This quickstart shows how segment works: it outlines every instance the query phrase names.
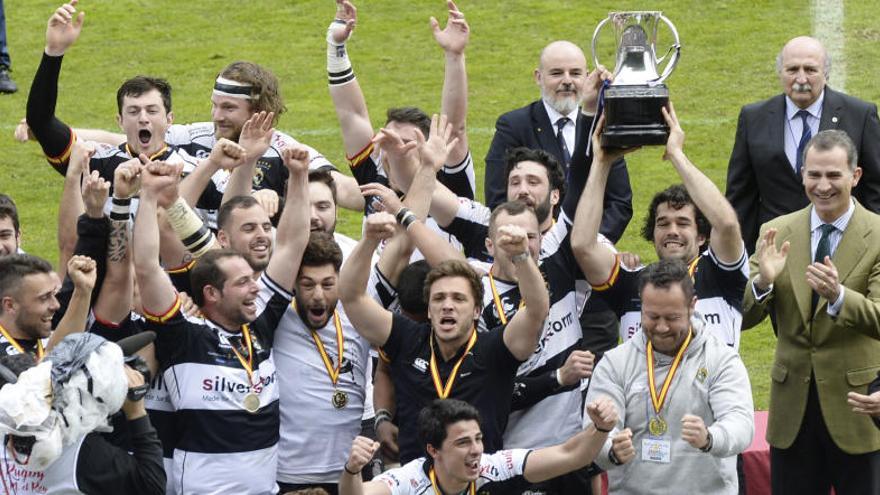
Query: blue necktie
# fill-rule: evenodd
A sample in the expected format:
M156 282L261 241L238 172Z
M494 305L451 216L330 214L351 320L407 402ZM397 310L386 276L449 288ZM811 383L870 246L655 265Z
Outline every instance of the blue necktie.
M823 263L826 256L831 256L830 241L830 234L836 230L836 228L833 224L823 224L819 227L821 231L821 236L816 249L813 262ZM813 290L812 297L812 308L815 309L818 303L819 294Z
M562 150L564 163L563 164L566 170L570 163L571 159L570 152L565 141L563 131L564 127L572 120L566 117L562 117L557 120L555 124L558 130L556 135L557 141L561 150Z
M805 110L800 110L795 114L802 119L803 129L801 137L797 147L796 166L796 172L799 176L802 170L803 162L803 152L812 136L812 133L807 119L810 114Z

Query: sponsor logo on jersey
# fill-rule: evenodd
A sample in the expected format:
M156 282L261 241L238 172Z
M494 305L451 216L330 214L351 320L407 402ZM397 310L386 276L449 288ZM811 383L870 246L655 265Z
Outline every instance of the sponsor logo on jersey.
M421 358L416 358L413 363L412 366L416 369L423 373L427 370L428 366L428 362L425 360Z
M258 382L252 386L246 381L237 380L223 376L215 376L212 378L206 378L202 380L202 391L214 392L244 394L252 391L259 395L265 387L276 381L276 374L274 371L271 375L259 378Z

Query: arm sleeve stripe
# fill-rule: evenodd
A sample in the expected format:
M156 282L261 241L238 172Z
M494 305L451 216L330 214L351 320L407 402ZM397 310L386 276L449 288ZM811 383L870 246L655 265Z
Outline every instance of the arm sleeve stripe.
M185 273L192 269L197 260L191 260L189 262L179 266L166 269L166 273L171 274L176 274Z
M356 168L366 160L372 153L374 148L374 145L371 141L366 147L359 152L352 156L347 158L349 162L350 168Z
M609 277L604 283L597 285L591 285L592 289L596 291L602 291L610 289L614 284L619 276L620 268L620 261L619 256L615 255L615 259L613 268Z
M159 314L153 314L145 309L143 314L146 319L152 322L159 323L163 323L165 322L174 316L179 312L181 305L181 301L179 295L175 294L175 300L171 307L163 313Z
M47 155L46 157L48 162L52 164L62 164L68 161L71 153L73 145L77 138L75 133L71 127L70 132L70 139L67 145L61 154L57 156L51 157Z
M261 278L268 288L277 293L289 301L293 299L293 295L289 291L282 287L276 282L264 271Z

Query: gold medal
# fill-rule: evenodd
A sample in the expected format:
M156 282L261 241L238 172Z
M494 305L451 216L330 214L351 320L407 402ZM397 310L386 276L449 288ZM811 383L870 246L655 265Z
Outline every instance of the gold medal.
M255 393L251 392L246 394L242 402L244 409L248 412L252 414L257 413L260 407L260 399Z
M342 409L346 406L348 402L348 398L347 394L343 391L335 390L332 396L331 402L334 407L338 409Z
M668 426L665 420L659 416L655 416L650 419L648 426L649 431L652 436L658 437L664 435L668 430Z

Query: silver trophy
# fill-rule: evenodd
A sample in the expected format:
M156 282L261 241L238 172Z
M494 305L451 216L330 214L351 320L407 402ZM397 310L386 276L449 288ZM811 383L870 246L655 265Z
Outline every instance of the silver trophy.
M602 147L628 147L646 145L661 145L666 143L669 131L660 109L667 104L669 95L668 89L664 83L674 69L680 56L680 44L677 30L668 18L658 11L634 11L630 12L613 12L599 23L594 32L592 40L592 51L594 63L598 65L597 49L599 34L608 22L613 26L617 43L616 61L613 81L604 93L605 128L601 138ZM655 47L659 25L661 21L669 27L675 40L662 57L657 58ZM662 74L658 75L658 66L666 60Z

